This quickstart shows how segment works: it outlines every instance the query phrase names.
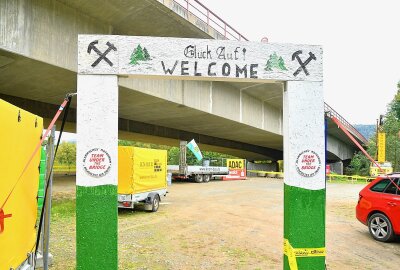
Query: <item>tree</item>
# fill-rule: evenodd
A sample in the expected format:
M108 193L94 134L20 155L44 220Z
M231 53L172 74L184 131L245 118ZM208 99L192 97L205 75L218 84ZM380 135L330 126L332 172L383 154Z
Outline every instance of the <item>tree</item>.
M131 146L144 148L159 149L167 150L168 152L167 163L171 165L178 165L180 158L180 151L179 147L173 147L169 146L138 142L123 140L119 140L118 144L121 146ZM221 165L220 161L222 157L223 158L237 158L232 156L215 152L207 151L201 151L204 157L213 159L218 160L217 166ZM194 154L189 150L187 148L187 165L201 165L203 161L198 161Z
M368 158L360 151L356 153L355 153L350 163L349 167L346 168L347 174L356 175L360 175L364 176L368 175L369 171L370 162Z
M140 44L134 49L130 57L130 64L135 65L139 64L139 61L145 61L150 60L150 55L145 47L143 49Z
M271 54L267 62L265 69L267 71L271 71L274 69L287 70L287 69L284 62L283 58L277 55L275 51L273 54Z
M150 60L150 55L145 47L143 49L144 60Z
M71 165L75 165L76 159L76 144L71 142L62 142L59 146L56 158L56 161L61 164L69 166L68 167L68 171L70 171Z
M389 105L389 110L394 114L398 121L399 119L400 121L400 80L397 84L397 93L394 98L392 102Z
M399 171L400 151L400 80L397 84L397 92L393 99L387 106L387 111L383 118L382 130L386 135L386 160L392 163L393 171ZM350 166L346 168L347 174L362 174L366 170L365 166L364 158L360 157L359 153L356 153L351 161ZM377 148L376 144L377 136L376 131L369 141L367 149L368 152L376 161L377 157Z

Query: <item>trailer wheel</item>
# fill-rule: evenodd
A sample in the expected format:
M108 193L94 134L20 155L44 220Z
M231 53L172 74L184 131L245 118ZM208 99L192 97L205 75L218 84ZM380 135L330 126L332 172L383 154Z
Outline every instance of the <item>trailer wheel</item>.
M159 207L160 199L158 195L154 196L152 203L152 207L151 212L157 212L157 211Z
M211 175L203 175L203 181L204 183L208 183L210 181L211 177Z
M197 183L199 183L203 182L203 178L202 175L196 174L194 177L194 181Z

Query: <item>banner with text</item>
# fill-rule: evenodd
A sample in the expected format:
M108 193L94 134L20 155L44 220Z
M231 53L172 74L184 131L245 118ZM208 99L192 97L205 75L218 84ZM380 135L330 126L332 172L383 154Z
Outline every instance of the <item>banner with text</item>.
M219 40L131 36L115 36L79 35L78 68L78 74L105 74L162 76L181 79L234 80L289 80L322 81L322 46L309 45L281 44Z
M229 170L229 174L225 176L223 176L222 180L239 180L246 179L246 160L242 159L227 159L227 166Z

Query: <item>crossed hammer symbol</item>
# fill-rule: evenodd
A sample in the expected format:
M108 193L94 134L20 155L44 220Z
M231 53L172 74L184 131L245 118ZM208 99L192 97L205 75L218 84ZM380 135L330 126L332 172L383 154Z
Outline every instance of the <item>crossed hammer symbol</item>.
M295 52L294 52L292 56L292 60L293 62L296 58L300 65L300 66L293 74L295 77L303 70L306 75L308 76L309 74L308 69L307 71L306 67L312 60L316 60L316 59L315 55L311 52L309 52L309 56L308 58L304 63L302 60L299 55L303 53L301 52L303 51L299 50Z
M6 218L8 218L12 217L12 214L6 214L5 216L3 209L0 209L0 232L1 234L4 230L4 219Z
M91 42L88 47L87 52L90 54L92 50L96 52L100 57L90 66L94 67L97 66L102 60L106 61L110 66L113 66L113 63L105 56L112 50L117 51L117 49L114 45L109 42L105 43L108 47L104 53L103 53L94 45L98 44L98 40L94 40L96 41Z

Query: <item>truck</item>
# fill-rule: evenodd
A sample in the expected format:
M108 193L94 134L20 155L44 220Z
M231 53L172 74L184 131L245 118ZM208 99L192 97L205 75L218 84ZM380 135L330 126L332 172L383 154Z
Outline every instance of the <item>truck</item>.
M168 170L172 175L173 179L185 179L192 180L197 183L202 183L200 182L207 183L212 179L218 176L228 175L229 171L228 167L220 166L210 166L211 160L207 158L204 158L201 166L193 165L187 165L186 158L186 153L187 155L186 149L187 141L180 141L180 160L179 165L168 165Z
M167 150L150 149L128 146L118 146L118 208L134 209L136 204L143 204L146 211L156 212L158 210L161 199L167 195Z

